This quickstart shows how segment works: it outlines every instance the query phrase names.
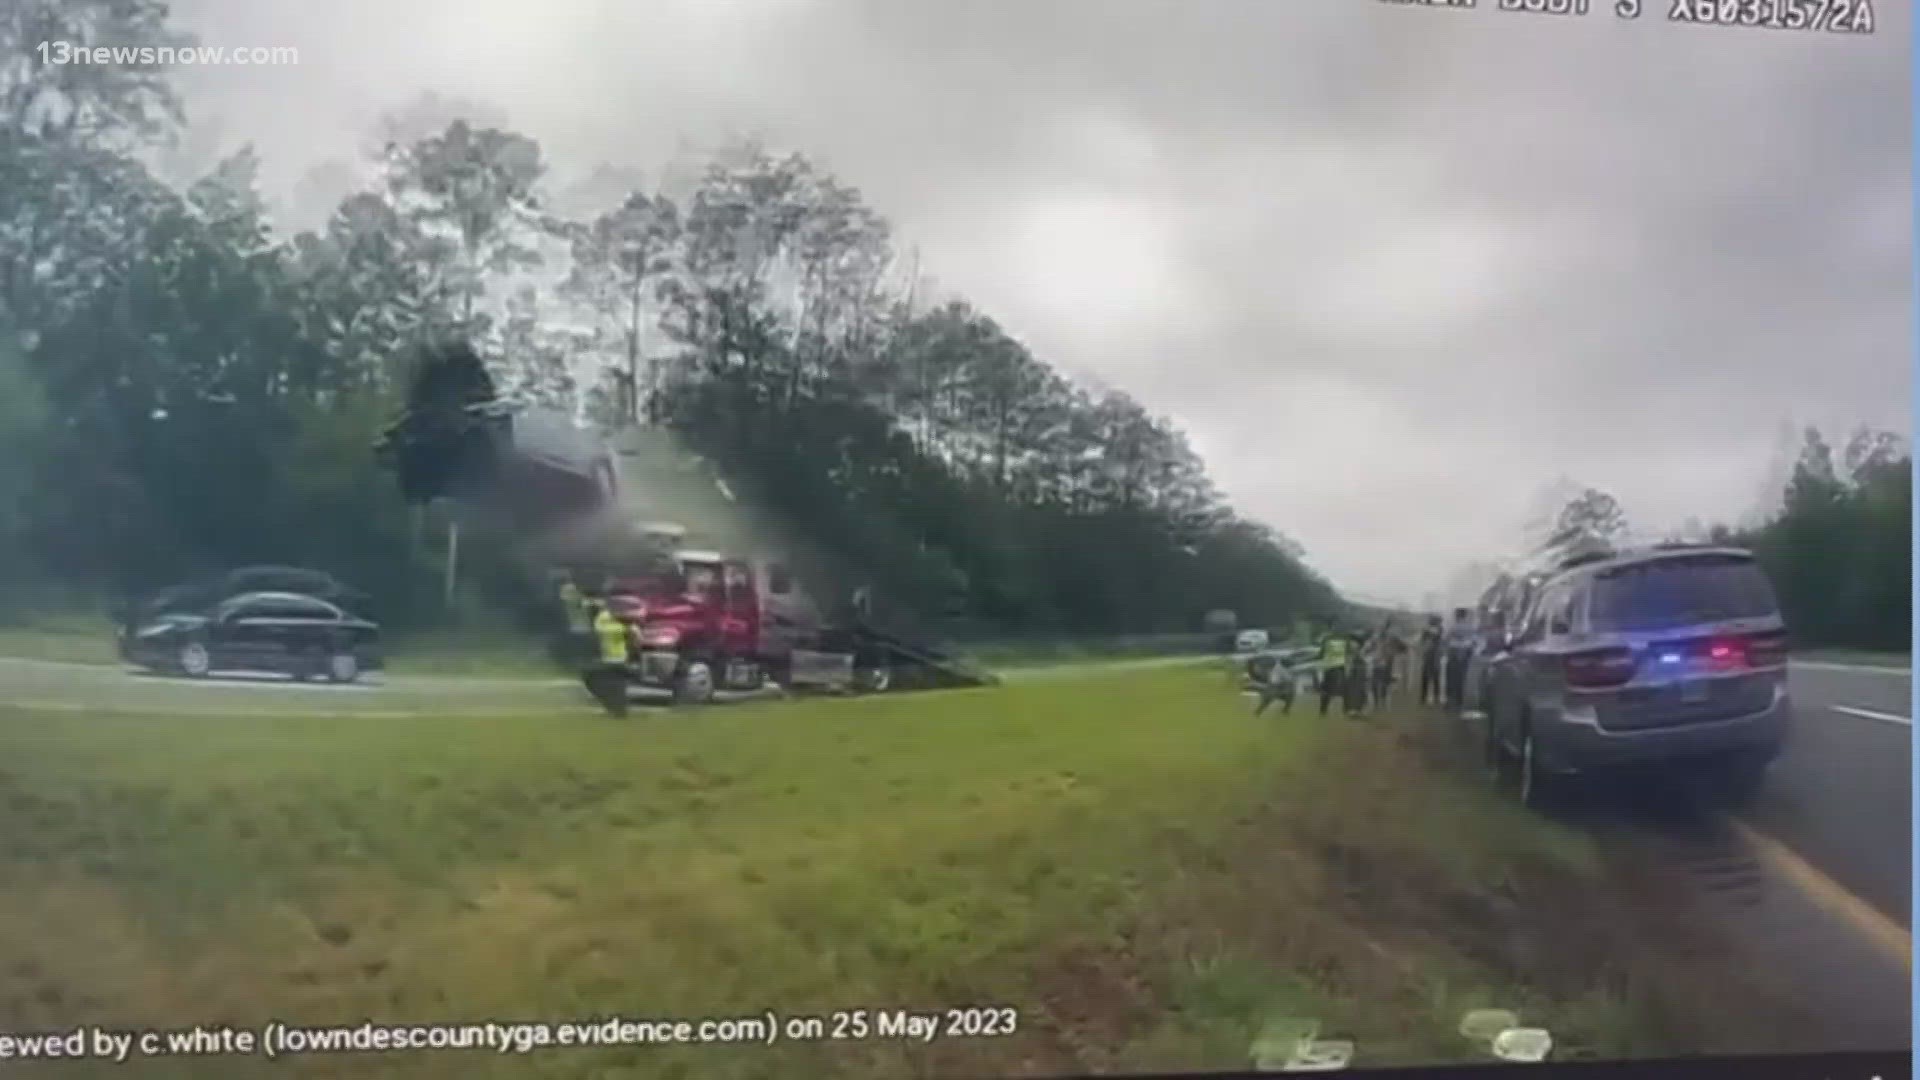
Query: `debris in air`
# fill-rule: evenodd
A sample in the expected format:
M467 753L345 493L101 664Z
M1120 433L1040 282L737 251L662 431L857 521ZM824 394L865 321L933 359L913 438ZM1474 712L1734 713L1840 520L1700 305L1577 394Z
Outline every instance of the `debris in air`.
M1549 1031L1539 1028L1515 1028L1504 1030L1493 1040L1492 1048L1494 1055L1506 1061L1532 1063L1544 1061L1553 1046Z

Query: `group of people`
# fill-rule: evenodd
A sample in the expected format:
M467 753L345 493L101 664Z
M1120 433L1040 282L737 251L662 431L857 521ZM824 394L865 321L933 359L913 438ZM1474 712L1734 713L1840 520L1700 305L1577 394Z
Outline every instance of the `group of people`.
M1412 640L1397 633L1390 618L1372 631L1329 631L1319 642L1317 656L1310 662L1312 683L1319 695L1319 714L1325 716L1337 699L1346 715L1354 718L1390 701L1412 662L1418 659L1418 704L1442 706L1456 712L1463 708L1467 666L1476 640L1470 610L1456 607L1451 627L1437 614L1431 615ZM1261 686L1256 715L1278 702L1284 711L1290 711L1302 674L1277 657Z

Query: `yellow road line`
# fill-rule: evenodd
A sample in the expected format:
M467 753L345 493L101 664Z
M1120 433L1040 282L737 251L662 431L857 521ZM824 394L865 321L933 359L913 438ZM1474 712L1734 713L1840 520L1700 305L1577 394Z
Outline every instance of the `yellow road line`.
M1910 931L1846 889L1779 841L1734 818L1732 826L1769 866L1791 879L1823 908L1850 924L1872 942L1876 948L1912 972L1912 936Z

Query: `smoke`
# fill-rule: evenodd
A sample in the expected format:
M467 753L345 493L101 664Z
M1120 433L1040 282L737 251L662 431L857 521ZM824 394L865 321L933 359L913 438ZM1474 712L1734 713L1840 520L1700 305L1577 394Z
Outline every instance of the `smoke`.
M577 525L598 539L609 535L632 537L654 527L672 526L685 531L679 545L765 562L776 561L787 564L817 591L832 584L833 562L766 509L753 504L748 491L731 481L713 461L698 453L665 427L623 430L611 440L616 453L618 497L612 506Z

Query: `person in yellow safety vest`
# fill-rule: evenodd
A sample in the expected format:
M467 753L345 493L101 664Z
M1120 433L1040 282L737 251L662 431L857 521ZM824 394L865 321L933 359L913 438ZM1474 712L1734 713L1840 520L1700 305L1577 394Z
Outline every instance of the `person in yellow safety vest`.
M1345 635L1336 631L1331 631L1322 639L1318 664L1320 668L1319 684L1320 700L1320 715L1325 716L1330 704L1336 697L1342 697L1349 658L1349 641Z
M597 655L582 674L583 685L611 716L621 717L627 714L628 665L631 657L629 626L604 603L597 605L592 620L592 634L597 646Z

